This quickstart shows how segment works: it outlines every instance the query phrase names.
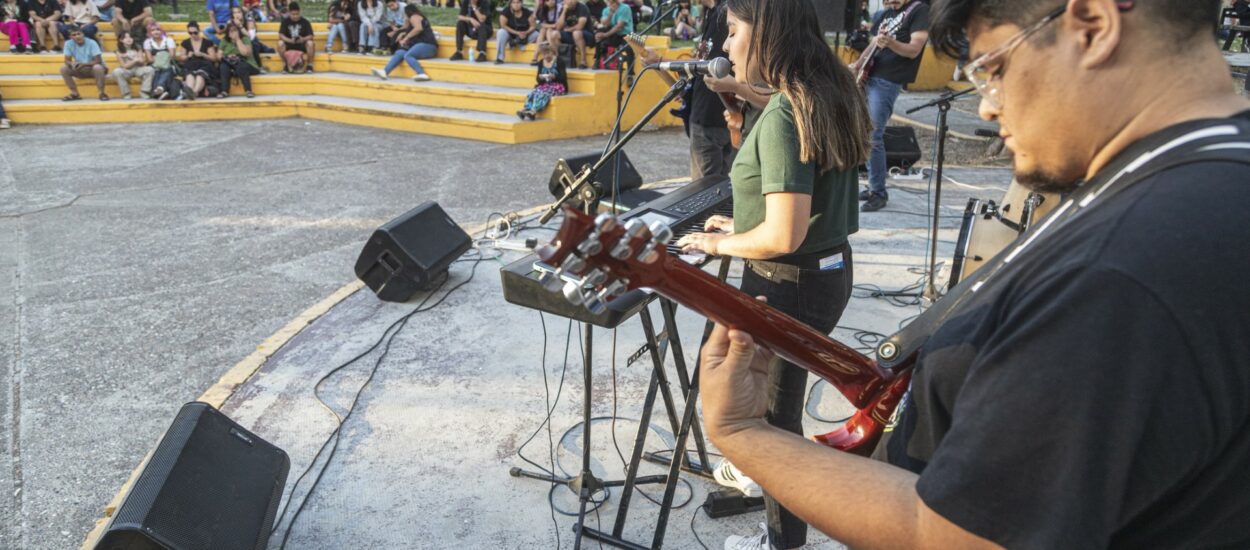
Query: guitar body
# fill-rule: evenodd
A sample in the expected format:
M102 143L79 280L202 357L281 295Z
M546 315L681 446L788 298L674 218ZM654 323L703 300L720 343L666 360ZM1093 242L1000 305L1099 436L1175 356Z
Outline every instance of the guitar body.
M798 321L668 253L664 245L673 235L660 221L647 226L639 220L631 220L622 227L609 213L595 218L566 207L565 220L553 242L536 250L542 261L534 265L544 286L553 292L562 291L566 298L593 311L606 307L606 303L631 289L648 288L718 323L749 333L760 345L825 380L838 389L858 411L843 427L813 439L832 448L863 455L871 453L909 385L914 356L892 369L881 368L876 361Z
M734 94L721 92L717 94L726 108L726 116L727 126L729 130L732 146L736 149L740 149L742 145L744 121L744 102Z

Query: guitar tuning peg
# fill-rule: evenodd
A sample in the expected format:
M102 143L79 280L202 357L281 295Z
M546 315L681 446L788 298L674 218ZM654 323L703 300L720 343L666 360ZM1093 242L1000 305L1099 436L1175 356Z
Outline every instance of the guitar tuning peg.
M606 302L623 294L627 287L625 282L619 280L613 282L598 293L597 298L602 301Z
M659 257L655 242L650 242L643 247L636 257L641 262L647 264L654 263Z
M618 240L617 244L612 250L610 255L617 260L624 260L629 257L632 252L629 242L647 229L646 225L638 219L630 219L625 226L625 234Z
M600 232L608 231L615 227L617 223L617 219L612 215L605 212L597 216L594 223L597 230Z
M599 233L595 232L584 241L577 246L577 251L585 256L593 256L599 254L603 249L601 241L599 239Z
M543 287L545 289L550 292L556 292L560 290L563 285L563 281L554 273L550 272L541 272L538 278L539 282Z
M587 273L584 279L589 285L597 287L607 281L607 274L600 269L596 268Z
M649 227L649 229L652 234L652 241L661 245L666 245L671 241L674 235L672 229L666 224L658 220L652 222Z
M575 255L570 255L563 263L562 267L564 271L573 273L580 272L586 267L586 262L581 258Z
M582 291L582 285L579 283L570 281L565 283L563 287L563 293L566 299L573 305L582 305L585 299L585 297Z
M585 298L584 305L589 312L595 315L603 314L607 307L606 303L599 295L590 294Z

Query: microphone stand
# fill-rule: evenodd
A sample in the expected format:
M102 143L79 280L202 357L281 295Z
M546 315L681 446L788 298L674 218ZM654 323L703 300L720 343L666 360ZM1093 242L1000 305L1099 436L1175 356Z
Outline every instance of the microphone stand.
M960 92L946 92L937 98L924 104L906 111L905 114L911 114L934 106L938 106L938 120L936 140L936 157L934 175L935 179L932 222L928 236L930 247L928 265L926 271L926 284L922 295L925 300L931 304L939 298L939 292L935 283L936 273L936 260L941 193L943 178L943 172L945 144L949 129L947 121L948 113L952 106L952 101L958 98L975 92L977 88L973 87Z

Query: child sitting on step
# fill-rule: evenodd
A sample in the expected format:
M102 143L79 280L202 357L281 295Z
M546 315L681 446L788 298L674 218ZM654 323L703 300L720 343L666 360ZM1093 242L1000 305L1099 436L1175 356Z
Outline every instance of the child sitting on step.
M537 84L527 97L524 107L516 113L523 120L535 120L536 114L548 106L553 97L567 94L567 84L566 67L563 60L558 59L556 47L549 43L544 43L538 47L538 53L541 58L537 72Z

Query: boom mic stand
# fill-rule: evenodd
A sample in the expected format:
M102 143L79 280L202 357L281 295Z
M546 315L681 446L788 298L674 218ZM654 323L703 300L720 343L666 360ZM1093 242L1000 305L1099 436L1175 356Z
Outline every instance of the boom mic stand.
M593 328L590 323L584 323L583 403L582 466L577 476L570 479L525 472L515 467L510 473L514 476L532 478L566 485L579 494L579 511L575 527L574 550L580 550L585 530L584 522L592 495L607 487L627 485L625 481L604 481L596 477L591 470L592 378L590 364L592 352ZM582 198L584 211L592 215L602 191L592 180L595 175L612 156L619 152L657 113L684 89L686 82L684 78L678 80L655 106L620 139L614 143L592 166L587 166L574 176L569 166L562 159L557 166L565 193L550 206L539 219L540 225L545 225L567 203L575 198ZM668 482L668 475L657 475L635 479L634 484Z
M947 119L953 100L977 91L975 87L959 92L946 92L937 98L924 104L906 111L905 114L911 114L930 107L938 106L938 119L936 141L936 155L934 175L935 180L932 221L928 237L930 247L928 264L926 268L926 284L922 295L925 300L932 303L940 297L935 281L936 275L936 259L940 211L941 192L943 180L943 172L945 144L949 129Z

